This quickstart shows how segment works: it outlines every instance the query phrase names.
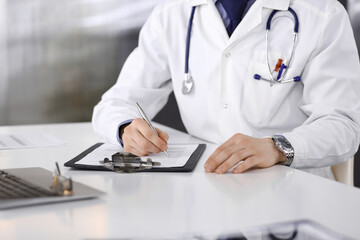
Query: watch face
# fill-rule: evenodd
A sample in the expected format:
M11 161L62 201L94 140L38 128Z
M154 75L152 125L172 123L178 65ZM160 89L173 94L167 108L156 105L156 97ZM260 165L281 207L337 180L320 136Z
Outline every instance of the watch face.
M292 147L290 143L284 138L278 138L279 143L280 143L282 148L286 151L291 151L292 149Z
M276 143L277 147L286 154L294 153L293 152L293 148L289 141L283 136L281 135L274 135L273 138Z

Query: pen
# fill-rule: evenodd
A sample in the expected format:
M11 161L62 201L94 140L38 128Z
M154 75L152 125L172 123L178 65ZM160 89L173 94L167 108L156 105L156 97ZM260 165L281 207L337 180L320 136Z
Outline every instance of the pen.
M139 112L141 116L147 123L154 132L159 136L158 132L156 130L152 125L150 121L143 110L142 109L138 103L137 101L136 104ZM164 151L165 154L168 158L169 156L169 155L165 149Z

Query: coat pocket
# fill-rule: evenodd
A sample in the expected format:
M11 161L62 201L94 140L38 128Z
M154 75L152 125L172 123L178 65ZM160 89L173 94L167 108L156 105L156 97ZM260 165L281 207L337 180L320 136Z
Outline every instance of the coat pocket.
M299 91L302 92L302 82L276 83L272 85L267 81L254 79L254 75L257 74L266 78L269 79L271 78L268 65L262 61L261 62L255 61L250 61L249 66L249 73L245 85L241 103L240 103L244 116L251 125L258 128L264 127L265 128L277 128L284 124L288 120L295 108L298 108L299 98ZM288 69L284 79L289 79L301 75L302 69L295 66Z

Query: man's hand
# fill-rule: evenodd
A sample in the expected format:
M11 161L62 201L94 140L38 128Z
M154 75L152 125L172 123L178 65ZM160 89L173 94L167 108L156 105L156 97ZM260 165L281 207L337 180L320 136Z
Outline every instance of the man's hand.
M169 138L168 134L156 128L157 132L158 132L159 136L156 134L144 120L140 118L137 118L132 121L132 123L125 127L122 135L122 139L124 144L124 150L139 156L145 156L152 153L158 153L162 151L167 150L167 142Z
M253 167L266 168L275 165L275 164L286 160L286 156L277 149L271 138L256 138L237 133L227 141L219 147L216 150L209 158L204 165L206 172L212 172L216 171L216 173L221 174L226 172L237 164L240 163L233 171L235 173L242 173Z

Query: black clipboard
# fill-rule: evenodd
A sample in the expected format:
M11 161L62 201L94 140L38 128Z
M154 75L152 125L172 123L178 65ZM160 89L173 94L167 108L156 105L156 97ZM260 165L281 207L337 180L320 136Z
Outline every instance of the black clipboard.
M182 167L157 168L155 167L151 169L147 169L140 172L192 172L197 164L201 156L206 148L206 144L199 144L199 145L196 149L192 154L186 164ZM82 170L92 170L107 171L111 171L111 170L103 166L96 166L90 165L76 164L76 161L77 162L93 151L97 148L104 144L105 143L97 143L75 157L64 164L64 166ZM101 160L103 159L98 159Z

